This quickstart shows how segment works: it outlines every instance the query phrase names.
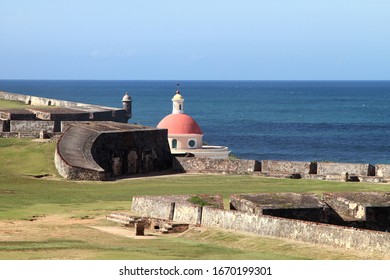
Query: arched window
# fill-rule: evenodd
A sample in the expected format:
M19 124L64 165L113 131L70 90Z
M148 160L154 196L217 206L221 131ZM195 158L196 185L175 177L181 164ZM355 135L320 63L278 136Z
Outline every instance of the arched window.
M172 148L175 149L177 148L177 141L178 140L174 139L172 141Z

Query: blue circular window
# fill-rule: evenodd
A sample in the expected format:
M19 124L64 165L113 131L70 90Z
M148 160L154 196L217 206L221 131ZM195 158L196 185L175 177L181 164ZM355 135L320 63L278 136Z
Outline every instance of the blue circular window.
M190 140L188 143L189 147L193 148L193 146L194 148L196 144L195 140Z

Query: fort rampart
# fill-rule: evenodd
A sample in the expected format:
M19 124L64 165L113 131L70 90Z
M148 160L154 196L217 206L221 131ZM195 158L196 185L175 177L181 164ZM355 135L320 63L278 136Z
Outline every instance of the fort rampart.
M270 177L299 179L300 178L325 180L344 181L379 182L386 182L390 180L390 164L379 164L375 165L360 163L317 162L284 161L278 160L263 160L259 161L255 160L227 159L195 158L197 157L176 157L173 164L174 171L179 172L206 174L234 174L239 175L248 174L264 176Z
M55 164L59 173L64 177L69 179L88 180L100 180L107 179L114 176L144 174L150 172L172 170L172 157L169 151L169 146L167 142L167 131L163 129L157 129L135 125L111 122L81 122L76 125L70 125L64 132L58 142L56 151Z
M40 132L43 131L49 135L63 132L62 125L63 122L96 121L110 121L126 123L131 115L128 110L103 106L82 103L27 95L6 92L0 91L0 99L4 100L17 101L25 104L24 109L0 109L0 137L36 138L40 136Z
M260 162L253 160L224 159L197 158L195 157L176 157L173 167L174 171L178 172L197 173L208 173L231 174L252 174L256 171L261 171Z
M261 216L235 211L229 211L208 207L204 207L202 214L202 226L217 227L229 230L252 233L264 236L293 239L293 240L318 244L328 245L341 248L358 250L364 252L368 252L372 253L377 252L389 256L390 254L390 234L381 232L330 225L268 216Z
M88 104L77 102L61 100L50 98L40 97L28 95L0 91L0 99L21 102L27 105L36 106L53 106L65 108L71 108L75 109L79 108L85 110L83 109L88 109L91 111L98 111L102 110L107 111L115 111L119 109L110 107Z
M206 206L195 206L174 197L146 196L133 198L132 207L133 212L146 217L156 218L177 221L177 222L195 224L208 227L215 227L240 232L255 234L261 236L292 239L298 241L324 245L347 249L352 249L370 253L379 253L390 257L390 234L386 232L381 232L319 223L264 215L252 214L247 212L227 210ZM179 214L175 214L178 210Z

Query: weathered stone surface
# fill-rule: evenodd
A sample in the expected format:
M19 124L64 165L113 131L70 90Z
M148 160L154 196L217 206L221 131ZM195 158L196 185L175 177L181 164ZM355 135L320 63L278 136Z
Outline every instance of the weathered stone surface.
M204 207L202 218L202 225L210 227L218 227L230 230L240 231L267 236L292 239L298 241L313 243L348 249L354 249L363 252L374 252L389 256L390 254L390 234L388 233L348 228L344 227L316 223L269 216L261 216L235 211L228 211L214 208Z
M0 138L17 138L19 137L19 133L4 132L0 132Z
M10 132L19 132L23 133L28 132L33 132L39 134L40 130L44 130L48 132L54 132L54 121L31 121L15 120L11 120L10 123Z
M202 208L201 206L197 206L185 203L175 203L174 213L173 218L174 221L179 222L191 224L200 224L201 222Z
M258 203L257 198L252 199L251 194L247 197L251 200L249 204L238 206L247 212L235 211L228 211L218 208L205 206L201 207L202 211L200 217L195 205L189 205L187 200L190 196L167 196L133 197L132 210L142 215L150 217L156 217L168 220L170 216L176 217L184 222L192 223L199 220L202 226L216 227L243 232L281 238L287 238L299 241L320 244L349 249L350 248L364 252L371 252L380 253L390 257L390 234L386 232L378 232L370 230L363 230L333 225L330 225L263 215L254 214L250 213ZM322 205L322 202L318 203L317 197L309 194L304 200L303 204L309 207L317 204ZM282 205L283 200L288 197L282 195L275 199ZM386 201L386 194L377 201ZM293 198L293 203L299 203L299 199ZM368 195L375 197L378 195L373 193ZM171 214L178 210L178 214ZM243 199L239 195L235 197Z
M36 118L35 114L28 110L22 109L0 109L0 119L7 120L36 120Z
M196 204L190 202L193 197L203 198L201 202L211 202L213 208L214 207L223 208L223 199L221 195L177 195L173 196L151 196L133 197L132 211L140 215L168 220L172 220L176 222L192 224L200 224L201 222L202 212L203 206Z
M355 193L323 193L323 200L346 221L372 221L377 222L384 221L383 218L378 218L380 215L383 216L383 213L387 213L390 209L390 193L368 192L361 193L357 192ZM389 218L385 218L385 220L389 221Z
M134 196L132 202L131 210L139 215L146 217L158 218L160 219L171 220L172 214L174 210L175 204L172 200L168 199L159 199L159 197L153 196Z
M33 106L31 107L34 112L27 112L32 116L27 119L35 119L37 115L38 118L46 120L54 120L58 121L58 126L60 121L69 120L81 120L104 121L127 122L129 118L128 113L123 109L81 103L69 101L27 95L11 93L0 91L0 99L18 101ZM49 108L41 109L32 107L34 106L54 106L58 108ZM20 119L22 112L20 112L9 119ZM15 112L19 109L9 109ZM65 109L69 109L67 113L65 113ZM26 119L25 115L22 119Z
M375 167L375 175L379 177L383 177L387 179L390 179L390 164L376 164Z
M65 161L58 153L56 148L55 156L54 159L56 168L59 174L65 178L67 179L74 180L104 180L109 177L109 174L102 169L92 169L82 168L77 166L73 166Z
M342 173L348 172L349 176L350 175L375 176L375 167L369 164L351 163L347 163L325 162L318 162L317 165L317 174L320 175L340 175L340 177Z
M197 173L206 173L241 174L252 174L256 171L260 171L260 163L255 160L242 160L220 159L201 158L191 157L176 157L174 161L173 169L178 172Z
M56 165L61 175L67 178L77 179L77 173L80 172L79 178L87 179L86 174L94 174L89 180L96 180L101 175L111 176L130 175L153 172L158 171L171 170L172 166L172 158L167 140L167 130L127 124L111 122L93 122L81 123L69 127L62 135L57 145L57 154ZM70 168L63 168L66 164ZM82 174L82 170L85 170L85 174ZM95 176L96 171L99 176ZM71 171L71 174L65 174Z
M289 175L296 174L300 174L302 177L307 174L315 174L316 172L316 167L315 163L309 162L288 161L266 160L262 160L261 163L261 169L262 173L271 174L284 174Z
M318 195L310 193L258 193L254 194L249 194L231 195L231 208L243 212L259 215L268 215L287 218L304 220L308 221L325 222L327 221L327 214L328 212L326 204L321 201Z

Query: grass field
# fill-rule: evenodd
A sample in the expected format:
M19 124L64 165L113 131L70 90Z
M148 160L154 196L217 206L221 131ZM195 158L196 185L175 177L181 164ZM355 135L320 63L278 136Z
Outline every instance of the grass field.
M37 142L24 139L0 139L0 259L382 259L381 255L366 255L350 250L342 250L284 240L241 234L214 229L191 230L181 235L163 235L153 239L134 239L97 230L95 226L115 227L116 225L105 220L105 216L114 211L130 211L132 195L141 195L200 194L198 193L222 194L227 205L231 193L278 192L313 192L320 193L326 191L390 191L390 184L346 183L306 180L271 179L252 176L192 175L179 175L120 180L107 182L84 182L68 181L57 175L53 161L55 143Z
M17 101L7 100L0 99L0 108L11 109L20 109L31 108L32 106L30 105L26 105L25 103ZM36 108L47 108L52 107L54 106L34 106Z
M26 107L27 105L22 102L12 101L8 100L4 100L0 99L0 108L12 108L21 109Z

